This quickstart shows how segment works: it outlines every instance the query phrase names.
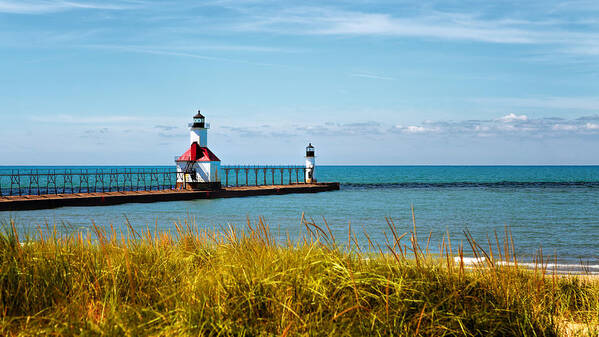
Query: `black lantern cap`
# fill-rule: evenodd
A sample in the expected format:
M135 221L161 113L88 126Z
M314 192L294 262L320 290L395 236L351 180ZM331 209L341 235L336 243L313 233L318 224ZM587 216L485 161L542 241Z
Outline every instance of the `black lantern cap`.
M198 110L196 115L193 116L193 118L206 118L201 114L200 110Z
M306 148L306 157L314 157L314 148L310 142L309 144Z

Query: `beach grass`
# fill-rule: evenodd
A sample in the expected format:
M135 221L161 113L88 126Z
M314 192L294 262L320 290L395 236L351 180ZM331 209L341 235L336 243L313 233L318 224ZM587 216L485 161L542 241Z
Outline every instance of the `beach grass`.
M547 262L539 254L538 269L523 269L514 256L513 241L508 230L483 248L466 232L467 247L453 245L450 236L444 237L438 254L429 254L430 237L420 242L414 231L400 233L390 218L386 244L375 244L368 239L368 246L359 246L356 232L350 231L344 242L336 241L324 219L320 224L302 217L305 234L298 239L277 241L268 225L261 219L255 223L248 222L242 229L229 226L215 230L202 229L191 221L178 222L172 232L149 228L137 232L129 223L121 228L104 229L93 225L90 231L61 232L49 226L20 239L15 222L9 221L0 235L0 335L166 336L170 335L235 336L595 336L599 333L599 283L594 278L558 275L545 268ZM481 262L465 264L464 253Z

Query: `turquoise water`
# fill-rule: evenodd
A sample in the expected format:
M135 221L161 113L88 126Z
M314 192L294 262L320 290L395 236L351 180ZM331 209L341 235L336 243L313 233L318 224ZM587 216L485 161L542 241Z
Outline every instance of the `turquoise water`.
M556 255L562 268L579 266L582 261L593 272L599 272L599 166L536 166L532 167L504 166L465 167L455 166L317 166L315 176L320 181L341 181L341 190L326 193L205 200L166 202L147 204L130 204L100 207L70 207L48 210L9 212L0 212L0 219L15 218L24 231L46 223L63 225L67 228L89 228L92 222L102 226L125 224L127 216L134 227L174 228L173 222L191 218L200 226L216 227L231 224L244 225L248 218L252 221L263 215L273 230L282 236L286 233L296 236L303 231L300 221L302 212L320 223L324 217L339 240L346 241L348 224L351 220L353 230L366 230L374 241L384 243L384 231L389 231L384 217L392 217L401 231L408 231L412 228L411 209L413 204L420 237L425 239L431 231L431 251L436 251L444 233L448 230L455 244L464 239L463 230L469 230L478 241L486 244L488 236L492 238L496 230L501 237L506 225L511 228L518 254L522 260L530 260L540 246L547 255Z

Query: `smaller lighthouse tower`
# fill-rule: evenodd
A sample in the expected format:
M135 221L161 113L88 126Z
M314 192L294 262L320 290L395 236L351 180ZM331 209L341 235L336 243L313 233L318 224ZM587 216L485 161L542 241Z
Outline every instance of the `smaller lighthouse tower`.
M314 152L314 148L310 142L309 144L306 148L306 166L305 175L306 173L305 179L306 183L313 183L317 181L314 177L315 157Z

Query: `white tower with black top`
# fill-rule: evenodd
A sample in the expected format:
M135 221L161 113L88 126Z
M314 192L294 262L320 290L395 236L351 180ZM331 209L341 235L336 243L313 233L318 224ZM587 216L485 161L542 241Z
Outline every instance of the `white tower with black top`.
M209 123L205 123L205 117L201 113L199 109L197 114L193 116L193 123L189 123L190 131L190 144L197 142L200 147L207 147L207 131L210 127Z
M309 144L306 148L306 162L305 179L306 183L313 183L317 181L314 177L315 157L314 152L314 148L310 142Z

